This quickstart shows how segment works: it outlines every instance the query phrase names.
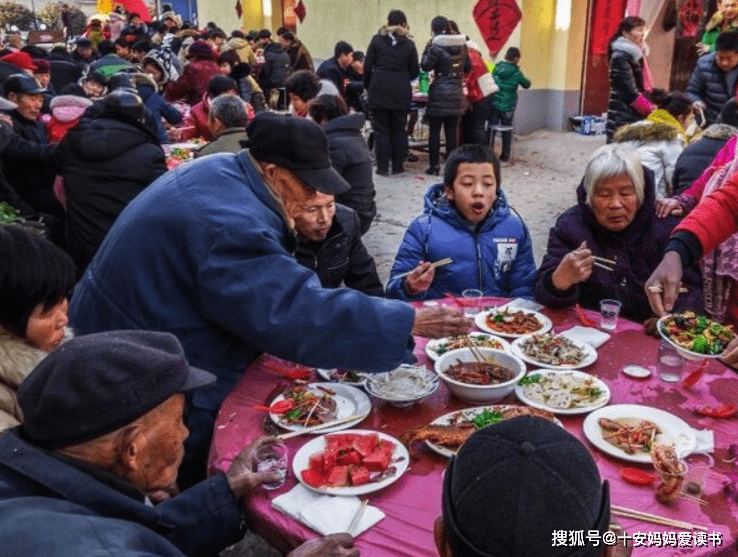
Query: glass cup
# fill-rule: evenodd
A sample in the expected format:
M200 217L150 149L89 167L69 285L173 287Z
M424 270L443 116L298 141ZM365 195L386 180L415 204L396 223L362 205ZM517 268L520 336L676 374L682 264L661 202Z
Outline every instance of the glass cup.
M675 383L680 381L683 370L685 366L685 361L683 357L674 346L665 340L662 340L658 347L657 371L660 379L665 382Z
M610 299L600 300L600 318L599 327L605 330L613 330L616 328L621 307L621 301Z
M481 303L483 292L477 289L467 289L462 291L463 304L464 308L464 316L474 318L481 310Z
M703 452L695 452L685 457L684 460L689 468L683 488L685 493L698 497L701 495L704 489L708 473L714 463L713 457L707 453Z
M272 471L280 473L281 477L279 481L273 483L265 484L261 487L268 490L273 490L282 486L286 480L288 462L286 445L281 442L278 441L266 444L259 447L254 455L257 472Z

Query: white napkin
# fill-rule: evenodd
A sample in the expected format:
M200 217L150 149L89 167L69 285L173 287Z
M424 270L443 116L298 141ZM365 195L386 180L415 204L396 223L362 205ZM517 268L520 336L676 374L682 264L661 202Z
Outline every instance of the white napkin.
M506 308L509 310L520 310L539 311L544 308L544 306L534 301L521 298L516 298L496 309Z
M703 452L710 453L714 452L715 446L714 435L714 431L710 430L701 430L693 429L696 437L696 444L694 450L691 452Z
M361 503L360 499L355 496L335 496L320 494L310 490L299 483L292 490L277 497L272 500L272 506L282 512L296 519L322 535L345 532L350 525ZM373 506L367 505L358 523L350 533L355 537L372 527L385 517L385 513Z
M609 334L594 328L579 326L575 326L561 333L561 335L572 340L580 341L588 344L594 347L595 349L599 347L612 337Z

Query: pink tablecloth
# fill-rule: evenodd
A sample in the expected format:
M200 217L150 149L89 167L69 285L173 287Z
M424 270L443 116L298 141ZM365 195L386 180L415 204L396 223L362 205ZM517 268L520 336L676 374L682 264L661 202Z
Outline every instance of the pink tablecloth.
M712 429L715 434L715 465L710 473L703 498L709 504L702 506L682 498L669 508L655 502L653 489L629 485L619 478L621 466L637 466L608 456L591 446L582 435L583 417L561 417L564 426L590 449L603 478L610 480L612 503L707 526L709 536L716 532L723 545L716 547L715 537L708 539L706 547L697 547L693 539L688 546L676 548L679 542L686 543L685 538L678 538L678 530L624 518L620 521L629 534L642 533L638 541L648 544L647 532L669 533L666 547L642 546L634 548L634 556L668 555L721 556L735 555L738 535L738 505L722 495L722 482L738 469L734 464L726 463L728 445L738 441L738 418L718 420L696 416L693 411L694 406L738 401L738 376L715 360L711 362L703 379L689 390L660 381L655 375L644 381L630 379L619 371L626 364L652 365L655 361L657 341L643 333L641 326L621 320L615 333L598 351L598 361L586 370L605 380L613 391L610 404L633 403L660 408L679 416L696 429ZM406 474L391 486L370 496L370 502L388 515L378 525L358 537L356 543L365 556L428 557L437 555L432 536L433 521L440 514L441 476L447 460L423 447L419 459L413 460ZM217 419L210 459L210 471L225 470L243 447L262 433L264 414L253 409L284 388L287 383L261 366L262 359L253 364L224 402ZM450 411L469 406L451 396L443 384L435 394L409 409L397 409L374 401L373 412L357 427L381 431L397 437L408 428L425 424ZM290 476L285 486L273 492L261 491L247 502L251 527L281 550L287 551L317 534L271 507L271 499L293 487L297 481ZM551 317L557 333L579 324L573 310L543 311ZM305 436L287 441L291 456L311 437ZM420 361L432 367L424 352L425 340L418 338L416 352ZM516 403L512 394L504 403ZM488 299L490 306L503 300Z

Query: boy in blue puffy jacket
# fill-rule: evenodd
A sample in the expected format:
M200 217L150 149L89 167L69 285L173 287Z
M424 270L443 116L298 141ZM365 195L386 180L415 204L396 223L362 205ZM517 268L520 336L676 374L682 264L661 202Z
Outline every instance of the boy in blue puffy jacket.
M508 204L500 185L500 163L488 148L477 144L462 146L452 152L445 165L444 182L430 187L425 196L424 212L409 225L396 256L387 290L388 297L408 300L442 298L447 291L458 296L465 289L473 288L481 290L487 296L517 297L532 298L536 269L529 232L521 218ZM450 264L436 269L430 263L448 257L454 261ZM404 279L397 276L412 270Z

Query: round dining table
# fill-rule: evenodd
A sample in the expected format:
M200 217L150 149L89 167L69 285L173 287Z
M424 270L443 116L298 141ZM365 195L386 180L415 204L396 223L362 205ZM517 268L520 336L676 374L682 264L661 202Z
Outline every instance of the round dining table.
M677 555L724 557L738 555L738 502L723 493L725 483L738 483L738 464L729 452L730 445L738 442L738 417L721 419L697 415L694 408L738 402L738 375L715 359L709 360L705 375L693 386L685 388L679 383L664 383L655 371L659 340L646 334L642 326L621 318L608 340L597 349L598 359L583 370L604 380L611 390L610 404L637 404L664 410L682 419L694 429L714 432L714 464L707 476L700 503L692 499L680 498L667 506L656 501L654 488L628 484L620 476L621 467L634 467L653 472L652 465L627 462L597 450L584 436L582 426L586 415L558 415L563 426L587 447L595 461L603 479L609 480L612 504L703 526L702 530L683 530L618 516L636 556ZM433 537L433 524L441 512L442 475L448 459L419 444L406 472L391 485L368 496L370 504L382 510L387 517L355 539L362 555L376 557L429 557L437 555ZM222 404L216 422L209 460L209 472L226 471L238 452L263 433L266 413L256 408L268 403L289 385L289 381L269 370L272 356L264 355L246 369L241 379ZM398 408L372 398L372 412L356 428L382 432L398 438L407 429L425 425L448 412L479 405L467 403L453 396L442 381L438 391L408 408ZM245 501L247 521L252 529L281 551L287 552L319 534L272 507L271 500L294 487L297 481L290 471L285 485L274 491L259 490ZM543 309L558 334L580 324L582 315L568 308L560 310ZM621 372L625 365L649 367L655 372L645 379L634 379ZM415 352L419 362L433 370L433 364L424 351L427 339L416 337ZM307 434L286 441L290 457L314 437ZM484 305L489 307L503 305L508 300L485 297ZM512 393L497 404L521 404ZM585 310L584 317L597 321L599 314ZM697 367L697 362L688 362L685 374ZM560 538L557 543L578 543L576 539ZM437 302L452 306L457 302L451 298Z

